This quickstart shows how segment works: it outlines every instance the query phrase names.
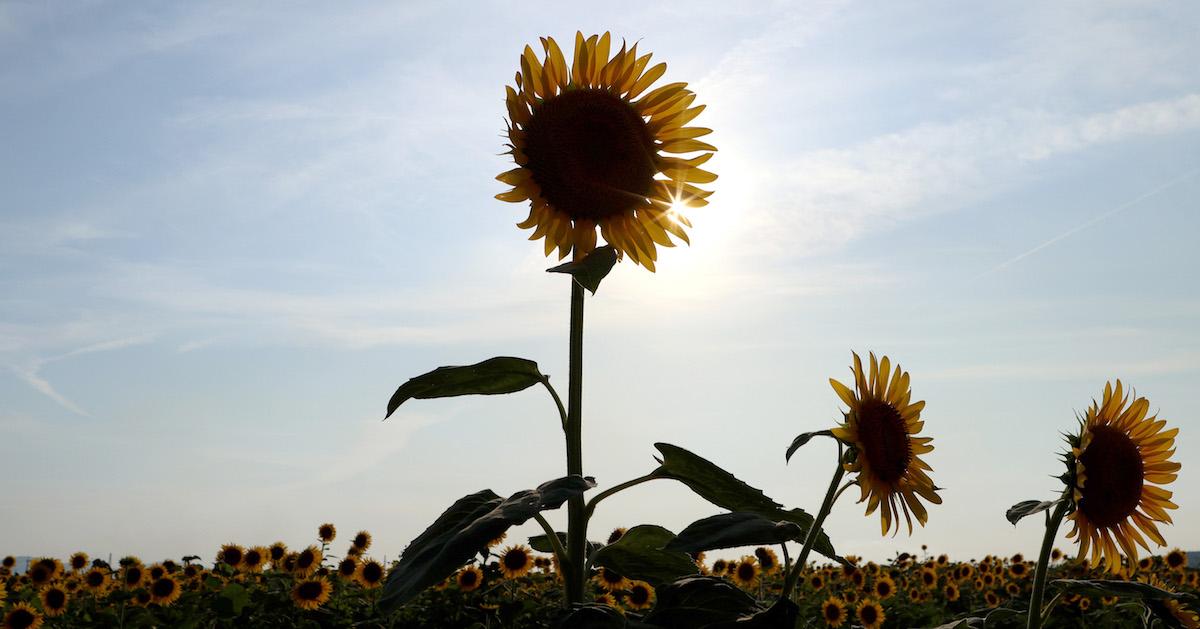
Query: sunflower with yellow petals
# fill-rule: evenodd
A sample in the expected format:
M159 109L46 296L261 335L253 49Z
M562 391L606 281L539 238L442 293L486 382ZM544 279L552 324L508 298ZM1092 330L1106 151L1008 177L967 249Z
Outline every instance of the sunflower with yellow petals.
M18 602L9 607L3 618L3 625L6 629L10 627L16 629L37 629L42 626L44 617L37 609L24 602Z
M880 507L882 532L886 535L893 526L899 531L899 515L902 511L911 535L913 515L922 526L927 522L927 511L918 498L940 505L941 500L932 481L926 473L932 469L919 457L932 451L931 438L916 436L924 426L919 416L925 405L924 401L911 402L910 376L896 364L893 372L889 358L885 355L880 361L871 353L869 372L865 371L860 357L855 353L853 357L854 390L831 378L830 383L839 396L849 407L845 423L832 430L833 436L854 449L857 457L845 465L847 471L857 472L856 482L862 491L859 502L868 501L867 516Z
M1119 379L1115 386L1106 382L1102 402L1093 404L1081 419L1079 434L1067 436L1072 450L1067 454L1068 472L1064 479L1068 483L1076 508L1068 517L1075 523L1067 537L1080 539L1079 558L1090 554L1090 562L1112 572L1120 571L1122 551L1136 566L1139 546L1149 551L1146 537L1161 546L1167 545L1156 524L1172 522L1167 511L1178 508L1171 500L1172 492L1160 487L1174 481L1181 466L1170 459L1174 452L1174 441L1178 428L1165 430L1166 422L1148 414L1150 406L1146 398L1138 397L1130 401Z
M530 216L517 227L534 230L529 240L543 239L547 257L557 248L560 259L572 253L577 261L597 247L597 231L620 254L653 271L658 247L674 247L673 237L688 243L689 220L679 212L682 208L703 206L711 193L694 185L712 183L717 175L698 168L711 158L716 147L698 138L711 133L710 129L686 126L704 110L704 105L693 106L696 96L680 81L649 89L667 71L664 62L650 66L650 54L639 55L637 44L611 54L611 34L587 36L575 34L574 58L570 66L554 38L540 38L544 54L541 59L529 45L524 48L514 86L506 87L508 147L517 167L496 177L514 188L495 196L501 201L530 204Z

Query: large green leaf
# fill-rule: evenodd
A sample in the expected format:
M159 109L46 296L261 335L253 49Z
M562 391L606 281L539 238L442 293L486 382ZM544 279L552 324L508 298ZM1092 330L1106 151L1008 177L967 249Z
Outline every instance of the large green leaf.
M389 401L385 418L390 417L400 405L410 399L425 399L472 395L492 395L519 392L542 381L543 377L534 361L512 357L494 357L473 365L463 366L444 366L411 379L399 387Z
M732 512L715 515L693 522L682 531L664 549L692 553L713 550L749 546L772 545L795 540L805 532L796 522L786 521L773 521L756 513L748 512Z
M683 576L698 573L698 568L693 560L687 553L662 549L676 536L670 531L657 525L640 525L630 529L618 540L597 550L591 559L594 565L608 568L625 577L644 581L655 587Z
M803 542L813 523L813 517L799 508L786 510L760 490L750 486L711 462L689 451L667 443L655 443L662 456L659 467L651 473L654 477L674 479L686 485L698 495L713 504L730 511L755 513L773 521L788 521L798 524L802 532L794 541ZM843 558L837 555L828 536L824 531L820 531L812 549L837 562L844 562Z
M582 260L569 262L549 269L546 272L570 274L576 282L594 294L601 282L611 270L617 260L616 250L610 245L604 245L595 249Z
M591 603L577 606L559 616L551 625L551 629L661 629L656 625L647 624L628 618L611 606Z
M523 523L541 511L558 508L569 498L596 486L590 477L568 476L541 484L537 489L518 492L506 499L486 489L459 499L405 549L395 567L389 574L379 604L386 610L391 611L413 599L425 589L442 581L486 548L488 542L497 538L511 527Z
M693 575L684 577L656 588L656 604L651 613L646 616L645 621L669 629L690 629L715 623L734 620L759 611L754 599L742 590L723 578Z

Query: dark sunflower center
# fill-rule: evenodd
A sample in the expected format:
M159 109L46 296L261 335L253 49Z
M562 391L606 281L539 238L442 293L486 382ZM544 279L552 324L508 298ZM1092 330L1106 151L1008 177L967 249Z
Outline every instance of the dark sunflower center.
M353 575L357 570L357 563L351 559L344 559L339 565L339 571L342 575L347 576Z
M477 574L473 571L470 570L463 572L460 578L460 583L464 586L470 586L474 585L477 579Z
M874 624L878 619L877 609L871 605L865 605L860 611L860 619L866 624Z
M296 563L297 567L302 568L307 568L315 562L315 555L307 551L306 551L297 556Z
M877 400L865 400L857 411L858 434L862 449L873 473L884 482L893 483L899 480L905 473L911 460L911 451L908 434L900 413L891 404Z
M45 602L47 606L53 609L58 609L64 607L66 603L66 594L64 591L56 589L46 591Z
M87 584L93 588L101 586L105 581L105 577L102 573L96 572L91 572L86 576Z
M317 600L320 596L323 590L322 586L319 582L309 581L301 584L297 591L300 598L308 601Z
M740 563L737 569L738 578L743 581L749 581L754 579L756 571L755 566L749 563Z
M842 610L837 604L829 604L825 606L824 614L825 619L829 621L837 621L841 616Z
M354 546L360 548L366 548L369 541L365 535L359 534L354 538L353 543Z
M507 553L503 556L504 566L512 570L518 570L525 567L528 563L528 555L522 551L518 550L514 550Z
M526 137L524 150L528 160L527 165L544 198L557 209L566 213L573 219L600 219L622 213L641 205L652 190L654 176L657 171L654 162L655 145L646 124L629 103L604 89L579 89L564 92L537 105L525 127Z
M372 583L379 581L383 575L381 566L374 563L364 565L363 570L363 578Z
M130 584L136 584L142 581L143 574L140 569L132 568L127 571L126 576L126 582Z
M33 625L36 617L29 611L24 609L17 609L9 614L7 625L17 629L24 629Z
M636 585L629 590L629 598L632 603L639 606L646 604L649 600L650 594L649 589L641 585Z
M231 565L235 565L241 562L243 556L241 551L237 549L229 549L224 552L223 558L224 562Z
M285 548L278 546L274 546L269 550L273 561L277 561L284 557L285 552Z
M1143 462L1137 446L1130 437L1120 430L1109 426L1097 426L1092 429L1092 440L1080 457L1086 475L1079 508L1095 526L1102 527L1114 526L1132 514L1139 504L1144 478Z
M173 580L166 578L160 578L154 582L151 588L151 592L155 597L164 598L169 596L175 591L176 585Z

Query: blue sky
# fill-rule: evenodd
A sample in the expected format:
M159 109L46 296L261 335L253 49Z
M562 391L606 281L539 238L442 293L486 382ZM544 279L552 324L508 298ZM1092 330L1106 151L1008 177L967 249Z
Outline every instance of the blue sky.
M1199 7L1162 2L962 3L609 3L586 12L556 3L139 4L7 2L0 9L0 384L0 537L11 554L136 553L147 559L212 554L222 542L304 544L322 521L375 533L378 555L394 556L455 498L487 486L505 495L562 474L564 464L554 408L539 388L508 397L414 402L381 423L385 402L399 382L434 367L511 354L533 358L565 388L568 285L514 225L526 212L491 198L501 190L503 92L526 42L610 30L669 63L666 79L688 81L708 108L697 123L714 129L716 193L693 217L692 246L662 252L657 274L623 263L587 305L585 467L605 487L649 471L654 441L672 442L707 456L787 505L816 509L830 473L832 449L816 442L786 467L782 452L794 434L830 426L840 415L828 377L847 378L851 350L885 352L909 371L936 449L928 458L946 500L913 537L879 538L877 520L846 499L826 526L840 551L878 558L921 545L965 559L989 552L1034 554L1041 535L1035 522L1014 529L1002 517L1007 505L1057 491L1059 437L1111 378L1121 377L1178 427L1177 524L1165 532L1171 545L1200 550L1200 396L1200 291L1196 290L1200 142ZM595 537L615 526L654 522L676 529L715 510L674 484L650 484L619 494L597 511Z

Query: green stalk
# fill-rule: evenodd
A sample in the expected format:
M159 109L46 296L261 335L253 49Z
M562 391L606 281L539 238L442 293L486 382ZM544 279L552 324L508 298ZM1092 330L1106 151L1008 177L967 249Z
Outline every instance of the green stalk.
M1062 520L1070 503L1069 498L1065 493L1048 519L1046 525L1046 529L1035 573L1034 582L1029 605L1027 629L1041 629L1043 618L1042 607L1048 573L1049 558L1054 541Z
M831 511L834 503L839 495L838 486L844 473L842 444L838 440L837 466L821 507L807 535L801 553L787 575L779 598L789 598L803 568L819 534L826 518Z
M581 405L582 399L584 288L572 278L571 287L569 346L569 375L568 408L566 427L567 475L583 475ZM565 567L566 602L568 606L583 602L586 562L586 535L587 519L585 502L582 494L568 499L567 555L571 561Z

